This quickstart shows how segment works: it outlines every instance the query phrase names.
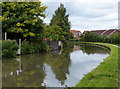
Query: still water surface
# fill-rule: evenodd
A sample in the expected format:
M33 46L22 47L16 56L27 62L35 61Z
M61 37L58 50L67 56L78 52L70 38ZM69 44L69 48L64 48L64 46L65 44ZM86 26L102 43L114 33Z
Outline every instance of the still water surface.
M64 48L63 50L51 52L52 53L44 53L28 55L23 55L19 58L11 59L3 59L2 68L3 66L3 73L2 77L3 87L39 87L43 86L50 87L64 87L62 86L74 87L84 76L84 75L88 73L95 68L109 55L109 51L106 49L90 45L74 45Z

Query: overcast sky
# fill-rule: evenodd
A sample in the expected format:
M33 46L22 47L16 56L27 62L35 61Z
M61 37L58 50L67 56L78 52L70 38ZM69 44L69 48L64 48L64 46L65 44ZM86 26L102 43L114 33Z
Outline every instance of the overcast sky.
M79 30L83 32L85 30L95 30L99 29L100 30L105 29L109 29L118 28L118 1L120 0L43 0L41 1L45 4L44 5L48 6L47 10L46 11L47 16L45 20L46 23L49 23L51 18L52 18L52 14L53 15L55 10L60 6L60 2L61 4L62 2L67 10L68 15L69 13L69 19L71 23L72 27L71 26L71 30Z

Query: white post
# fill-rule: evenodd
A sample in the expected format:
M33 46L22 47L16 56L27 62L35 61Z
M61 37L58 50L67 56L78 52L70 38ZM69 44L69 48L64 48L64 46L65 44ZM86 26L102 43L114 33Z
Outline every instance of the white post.
M7 39L7 32L5 32L5 42Z
M19 39L19 52L20 50L19 54L21 54L21 39Z
M21 50L21 39L19 39L19 47Z
M19 39L19 48L17 54L20 55L21 55L21 39Z

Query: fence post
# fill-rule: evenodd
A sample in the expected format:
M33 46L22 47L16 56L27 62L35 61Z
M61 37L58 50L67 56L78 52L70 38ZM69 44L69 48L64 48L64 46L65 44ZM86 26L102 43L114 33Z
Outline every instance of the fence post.
M21 53L21 39L19 39L19 43L20 55Z
M5 32L5 42L7 39L7 32Z
M19 47L21 50L21 39L19 39Z
M19 48L17 54L17 55L21 55L21 39L19 39Z

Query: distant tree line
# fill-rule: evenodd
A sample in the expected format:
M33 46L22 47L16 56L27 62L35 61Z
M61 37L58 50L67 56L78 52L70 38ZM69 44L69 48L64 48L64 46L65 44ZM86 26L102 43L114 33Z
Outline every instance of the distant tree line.
M80 41L89 42L99 42L110 43L119 44L120 42L120 33L115 33L109 36L101 35L95 34L97 33L88 32L80 36Z

